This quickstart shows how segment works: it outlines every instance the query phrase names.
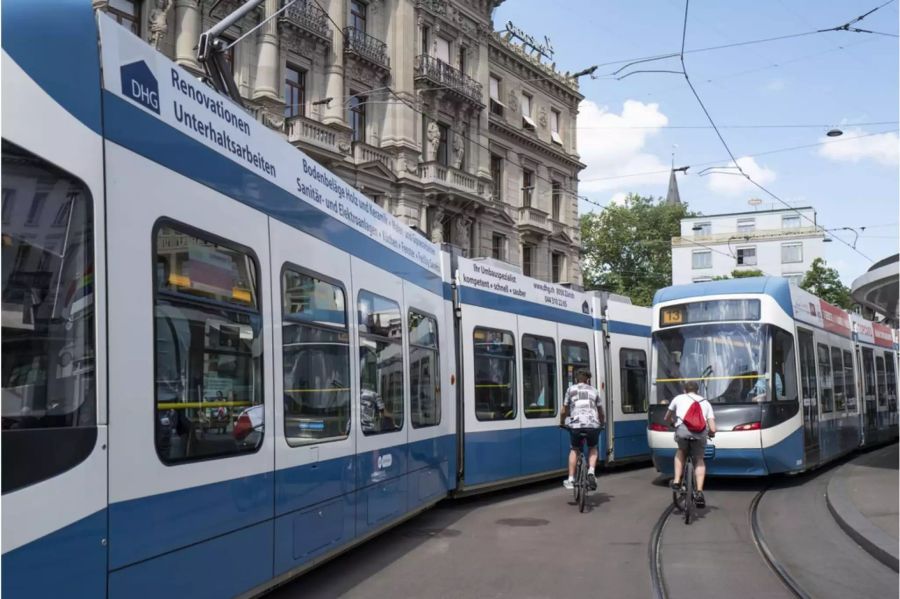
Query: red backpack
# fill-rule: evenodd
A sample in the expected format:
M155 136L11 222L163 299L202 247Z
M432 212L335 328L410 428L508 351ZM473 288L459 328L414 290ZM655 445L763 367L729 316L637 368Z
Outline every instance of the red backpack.
M700 404L706 399L694 400L692 396L693 403L687 411L682 421L689 431L693 433L701 433L707 428L707 422L703 415L703 411Z

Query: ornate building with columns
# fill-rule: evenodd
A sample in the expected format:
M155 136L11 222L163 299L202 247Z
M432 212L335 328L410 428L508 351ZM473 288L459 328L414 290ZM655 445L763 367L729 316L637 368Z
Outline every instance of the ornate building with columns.
M511 263L527 275L554 282L581 284L577 194L578 173L585 167L578 158L575 130L580 95L576 79L557 71L503 33L495 33L491 13L503 0L299 0L254 30L250 31L284 6L284 0L268 0L226 32L225 38L241 41L228 51L227 61L248 111L382 206L436 242L455 244L469 257L488 257ZM104 10L198 77L204 73L195 56L200 34L243 3L237 0L93 0L95 7Z

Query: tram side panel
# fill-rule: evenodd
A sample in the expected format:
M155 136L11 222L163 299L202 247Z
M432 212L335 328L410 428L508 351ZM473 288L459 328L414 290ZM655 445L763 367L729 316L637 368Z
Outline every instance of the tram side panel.
M561 382L560 411L565 397L566 390L576 382L576 375L579 370L587 369L592 373L592 383L599 389L604 397L603 369L597 365L600 353L594 339L595 331L591 328L578 326L568 323L557 323L557 331L559 342L559 360L561 372ZM567 467L567 461L571 443L568 431L560 428L560 443L561 467ZM607 428L601 434L599 445L599 461L604 464L607 460L606 443Z
M650 350L650 320L652 311L648 308L614 301L607 303L606 322L609 339L608 375L607 392L611 399L610 425L609 430L612 438L610 459L619 461L646 457L649 453L646 430L649 405L649 384L648 369Z
M35 2L4 2L2 78L3 99L3 366L2 595L13 597L95 597L105 595L108 551L107 502L108 417L107 411L105 214L100 105L100 73L96 47L96 31L89 6L54 5L52 10ZM43 40L41 53L33 50L36 39Z

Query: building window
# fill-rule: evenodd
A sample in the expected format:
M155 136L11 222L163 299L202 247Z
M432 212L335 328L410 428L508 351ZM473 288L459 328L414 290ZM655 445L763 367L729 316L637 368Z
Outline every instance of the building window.
M532 130L532 131L536 130L536 125L531 115L532 113L532 97L524 92L521 95L521 99L520 103L522 115L522 124L523 128Z
M466 61L466 55L467 51L464 46L460 46L458 53L458 69L461 73L465 75L467 66Z
M642 350L622 348L619 353L622 391L622 413L643 413L648 411L648 393L646 353Z
M800 286L804 277L804 273L792 273L790 274L783 274L782 276L787 279L789 283L796 286Z
M438 335L438 326L435 318L410 310L408 317L411 424L415 428L439 425L441 419L441 389Z
M365 435L379 434L397 431L403 428L404 411L403 398L403 373L402 324L400 308L396 301L365 291L360 291L358 298L360 394L360 426Z
M131 30L135 35L140 35L140 2L137 0L110 0L107 9L108 14L112 15L116 22Z
M498 116L503 116L505 106L500 99L500 79L492 75L491 75L489 80L490 104L490 112Z
M492 258L499 260L506 260L506 236L495 232L492 236Z
M15 202L15 189L2 189L2 224L10 224Z
M235 71L235 46L232 45L235 40L229 37L222 35L224 36L220 36L223 41L228 47L223 56L226 66L227 73L234 79Z
M502 201L503 191L503 158L494 154L491 154L491 167L492 189L492 198L498 202Z
M552 267L552 282L564 282L565 264L565 254L554 252L551 257Z
M448 146L449 134L449 126L438 122L438 128L440 132L440 140L438 145L436 159L438 163L444 166L449 166L449 150Z
M450 46L451 42L445 38L438 36L435 39L435 58L448 66L450 63Z
M711 251L692 251L692 269L703 269L712 267L712 262Z
M474 392L476 418L480 421L511 420L516 418L515 346L513 333L505 331L478 327L473 330L474 360Z
M522 268L524 276L532 276L533 268L533 262L534 246L526 244L522 245Z
M800 220L800 216L796 215L789 216L782 216L782 229L788 229L799 228L801 224Z
M532 195L534 188L534 172L523 168L522 183L522 207L531 207L532 199Z
M757 263L757 255L755 247L750 247L746 248L737 248L736 253L737 253L736 262L738 266L755 266Z
M46 192L36 192L33 196L32 202L28 211L25 223L26 226L38 226L47 198L49 194Z
M755 219L752 218L748 219L737 219L737 233L751 233L755 231Z
M284 87L285 109L284 116L287 118L298 116L305 116L306 84L306 71L295 67L291 65L286 65Z
M427 26L422 26L421 31L421 55L430 55L430 28Z
M797 263L803 261L803 247L802 243L786 243L781 245L782 255L782 263Z
M711 235L711 222L704 222L702 223L695 223L692 227L694 236L701 237L707 237Z
M561 146L563 143L559 130L560 112L554 109L551 109L550 119L550 123L551 141Z
M344 291L340 286L292 269L284 269L282 276L282 349L284 388L284 432L287 443L292 446L338 440L348 437L351 413L350 354L347 316Z
M522 338L523 394L524 413L526 418L554 418L557 412L556 351L554 339L547 337L541 337L525 334Z
M261 446L264 433L263 423L262 318L258 293L258 267L248 251L226 245L205 234L166 224L157 228L154 246L156 270L155 313L155 416L157 453L163 462L172 463L251 452Z
M350 98L350 123L352 131L352 142L366 142L366 111L367 97L358 95L357 92L351 91Z
M567 389L576 383L576 373L581 370L591 371L590 364L590 352L587 344L580 342L569 341L563 340L561 346L563 375L563 388Z
M367 4L358 0L351 0L350 5L351 10L350 19L350 26L362 33L366 33L367 29Z
M561 211L561 183L557 181L552 181L551 186L551 190L552 210L551 215L553 220L560 221Z

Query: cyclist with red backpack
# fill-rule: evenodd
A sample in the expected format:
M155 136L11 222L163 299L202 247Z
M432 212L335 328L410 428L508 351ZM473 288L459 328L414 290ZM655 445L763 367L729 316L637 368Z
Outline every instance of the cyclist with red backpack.
M698 507L705 507L705 498L703 494L705 475L704 453L708 439L715 436L716 430L714 414L710 402L697 393L699 389L697 382L689 381L684 384L684 393L675 397L670 403L665 417L666 421L675 421L675 439L678 445L674 461L674 478L671 484L674 491L681 488L681 479L687 451L689 447L695 467L697 486L696 494L694 498Z

